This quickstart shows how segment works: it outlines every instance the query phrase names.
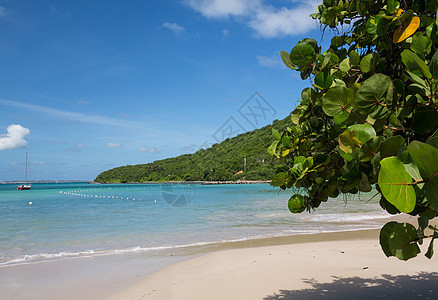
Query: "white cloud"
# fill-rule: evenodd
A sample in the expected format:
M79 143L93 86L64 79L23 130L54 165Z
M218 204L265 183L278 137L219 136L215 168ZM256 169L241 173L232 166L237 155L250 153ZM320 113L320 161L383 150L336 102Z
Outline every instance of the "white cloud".
M249 27L255 30L256 34L261 37L270 38L285 36L299 35L305 33L311 29L316 28L317 24L313 19L309 17L310 14L316 12L316 5L315 1L310 1L308 2L302 2L295 7L290 9L285 7L279 9L275 9L272 7L265 7L258 10L255 16L256 17L249 22Z
M312 29L316 28L317 24L309 15L315 12L320 1L312 0L308 1L304 0L290 0L290 5L287 7L275 7L266 1L262 2L258 0L186 0L187 4L207 18L217 18L238 17L239 22L243 22L254 31L256 37L272 38L284 36L289 36L300 35Z
M121 144L119 143L108 142L106 146L111 148L114 147L121 147Z
M85 145L83 144L77 144L77 147L80 148L85 148Z
M157 147L142 147L138 149L139 152L146 153L157 153L161 152L161 149Z
M284 65L281 59L279 54L276 56L260 56L258 55L256 56L259 64L263 66L270 67L283 67Z
M166 28L171 30L172 31L177 35L178 35L184 32L185 30L185 28L181 26L176 23L170 23L166 22L161 25Z
M12 124L7 127L7 134L0 134L0 150L5 150L23 147L27 145L27 141L24 139L29 133L30 135L30 130L19 125Z
M2 17L6 15L6 9L2 6L0 6L0 17Z
M255 6L258 6L259 1L253 0L187 0L188 5L203 15L207 17L214 18L222 18L232 16L242 16L248 14L248 9Z
M0 99L0 104L6 105L6 106L18 108L36 112L47 114L59 119L66 120L74 121L83 123L103 125L110 126L133 127L137 128L146 126L145 125L137 122L126 120L122 120L104 116L95 114L91 114L79 113L61 110L45 106L31 104Z

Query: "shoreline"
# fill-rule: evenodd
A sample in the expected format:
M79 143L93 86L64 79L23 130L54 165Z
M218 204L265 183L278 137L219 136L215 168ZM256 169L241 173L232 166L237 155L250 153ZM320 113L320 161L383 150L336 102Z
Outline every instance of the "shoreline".
M378 243L378 228L370 230L360 230L273 237L204 245L196 245L174 249L167 249L159 254L150 252L128 253L86 257L67 258L39 263L14 265L0 267L0 279L3 283L0 292L7 299L26 299L30 297L34 299L82 299L89 298L140 299L139 293L143 293L152 284L163 289L163 293L158 293L149 299L195 299L190 296L173 297L166 294L170 286L166 278L172 278L172 274L195 268L199 268L196 274L182 274L183 278L194 276L200 271L209 273L217 268L224 267L223 271L230 272L240 263L243 257L249 258L261 252L284 251L290 252L299 251L299 256L311 253L340 252L332 249L346 249L360 253L356 260L369 255L364 249L372 251L372 262L375 256L379 256L378 263L384 257L384 264L396 265L406 263L393 259L389 259L385 257ZM206 274L201 282L193 281L194 286L190 285L183 288L188 293L205 284L211 285L211 280ZM218 293L224 299L262 299L258 297L247 297L240 295L236 298L232 295ZM218 266L205 264L205 260L211 264L219 259L233 263ZM438 266L433 259L425 262L436 270ZM291 257L283 255L286 263L297 255L293 253ZM340 257L335 259L339 264L344 264ZM222 299L210 295L208 299ZM242 272L250 265L241 266ZM415 265L418 260L414 259L410 265ZM221 287L231 283L223 282ZM234 257L236 253L240 253L238 258ZM317 275L320 271L313 270ZM302 259L297 259L298 264ZM269 268L270 264L264 267Z
M124 184L191 184L212 185L233 184L258 184L271 183L271 180L238 180L236 181L159 181L137 182L115 183L110 182L106 182L102 183L93 181L88 182L91 184Z

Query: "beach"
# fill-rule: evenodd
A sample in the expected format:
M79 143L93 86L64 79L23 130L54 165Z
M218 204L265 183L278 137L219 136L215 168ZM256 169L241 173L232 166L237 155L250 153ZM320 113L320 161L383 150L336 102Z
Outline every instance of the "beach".
M378 244L377 231L364 231L333 234L307 236L304 242L283 245L236 249L218 252L176 264L153 274L132 287L110 299L324 299L436 299L438 293L436 286L438 282L437 263L436 259L429 260L422 255L407 262L385 257Z
M299 299L323 297L338 299L354 297L368 299L388 295L392 298L407 296L427 299L434 295L429 285L437 283L437 266L436 257L429 260L422 255L407 262L385 257L378 242L379 229L388 221L407 221L416 225L416 218L405 216L390 216L382 210L372 193L349 199L331 199L314 212L294 215L286 211L289 193L275 189L266 184L226 185L177 184L173 185L95 185L74 183L70 184L34 184L32 190L25 193L17 193L14 186L2 186L0 192L0 299ZM428 244L427 240L422 247L424 254Z
M323 299L436 299L438 292L435 287L438 283L437 258L428 259L421 255L407 262L385 257L378 243L378 230L356 231L318 234L289 237L270 238L203 247L195 247L170 251L164 256L173 257L171 261L165 258L154 266L153 273L147 257L141 254L125 254L67 259L48 262L4 267L0 269L2 299Z

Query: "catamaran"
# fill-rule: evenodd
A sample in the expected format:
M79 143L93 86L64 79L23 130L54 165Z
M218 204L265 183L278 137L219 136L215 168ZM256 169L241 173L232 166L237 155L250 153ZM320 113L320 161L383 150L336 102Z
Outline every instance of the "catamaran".
M26 154L26 158L25 175L25 180L24 184L19 185L17 188L19 190L27 190L31 189L31 185L29 184L27 184L27 172L28 166L27 155L27 151Z

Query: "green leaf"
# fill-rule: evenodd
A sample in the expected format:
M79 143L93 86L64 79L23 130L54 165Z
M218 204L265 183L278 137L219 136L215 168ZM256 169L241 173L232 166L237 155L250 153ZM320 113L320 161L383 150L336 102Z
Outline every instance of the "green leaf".
M410 155L416 166L417 166L422 178L426 181L423 189L424 189L427 200L432 207L436 210L438 210L438 149L428 144L423 143L416 141L412 141L408 147L408 151Z
M378 61L378 57L377 54L373 53L370 53L365 56L362 59L360 63L360 68L363 73L368 73L375 70Z
M423 57L429 53L431 48L432 42L429 37L425 36L420 32L416 32L418 33L415 33L412 39L411 50L421 57Z
M364 114L368 115L372 118L376 120L383 118L389 114L388 106L392 105L394 93L394 86L390 77L379 73L375 74L364 82L359 89L356 94L356 106L359 111Z
M350 69L350 65L349 58L344 59L341 63L340 62L339 68L341 71L345 73L349 71Z
M281 141L284 147L286 148L290 148L291 146L291 140L289 136L286 136L282 138Z
M416 203L416 196L414 188L412 186L412 179L409 173L405 169L403 164L398 157L388 157L380 161L381 167L378 180L379 186L384 197L399 210L405 213L409 213L414 210Z
M334 36L331 40L331 47L336 48L337 48L343 45L344 41L345 40L341 37L343 36Z
M285 51L281 51L280 54L282 60L285 65L289 68L293 70L296 70L295 65L293 65L290 59L290 54Z
M396 9L400 6L400 3L398 1L394 0L388 0L387 4L387 8L386 9L389 15L394 14Z
M392 226L393 233L390 235L388 244L390 250L395 256L401 260L407 260L416 256L420 253L420 250L417 243L415 241L417 240L418 236L417 232L414 226L408 223L397 223Z
M280 141L278 140L276 141L275 141L269 146L267 151L269 155L275 156L279 158L279 155L277 153L277 147Z
M331 75L327 72L319 72L315 77L315 85L321 89L324 90L329 89L333 82L333 79Z
M359 140L361 145L365 144L367 142L377 135L373 127L369 124L354 124L356 125L349 126L348 129L351 130L355 131Z
M277 129L272 128L272 132L274 136L277 140L280 140L281 139L281 135Z
M433 246L434 238L432 238L430 244L429 244L427 252L425 254L426 257L430 259L431 259L434 253Z
M273 178L271 182L271 185L278 187L285 186L289 181L289 174L288 176L287 172L279 172L281 173L277 173Z
M359 155L359 160L362 162L367 162L369 161L377 154L381 144L381 140L378 136L374 137L363 145L360 150Z
M290 59L291 63L298 66L300 70L306 69L308 67L313 63L315 54L314 47L310 44L306 42L300 42L292 49L290 55Z
M429 69L433 79L438 79L438 49L433 56L431 60L429 65Z
M307 202L306 198L302 195L298 194L294 194L296 195L291 196L288 202L288 207L291 213L299 213L303 212L306 208L307 206Z
M388 257L394 256L389 246L389 239L390 237L393 233L393 226L398 223L394 221L392 221L387 223L382 227L380 231L379 238L380 244L385 255Z
M349 89L341 86L336 86L329 89L323 98L323 111L329 116L335 116L341 114L345 111L346 112L350 112L351 106L352 101L353 102L354 96L353 91Z
M416 54L409 50L405 49L401 54L402 57L402 61L410 72L412 72L419 76L422 76L430 79L432 76L431 72L430 72L429 68L424 61L419 58Z
M405 140L402 136L397 135L390 138L384 141L381 145L380 149L381 157L383 158L397 155L398 149L399 151L400 146L404 144Z
M359 64L360 62L360 56L357 51L354 50L349 53L350 62L349 60L351 66L355 66Z
M366 25L366 29L368 34L373 35L377 34L377 23L375 17L370 17L367 21Z
M338 140L339 142L339 148L347 154L351 154L359 149L360 141L357 136L355 131L351 130L348 131L346 131L340 135Z

